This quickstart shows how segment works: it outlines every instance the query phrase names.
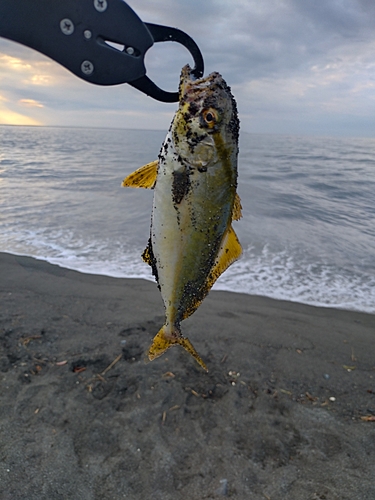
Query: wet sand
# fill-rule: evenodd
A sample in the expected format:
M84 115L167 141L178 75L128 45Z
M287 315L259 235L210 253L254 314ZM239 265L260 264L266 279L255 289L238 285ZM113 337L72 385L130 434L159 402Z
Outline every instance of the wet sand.
M211 292L197 312L183 324L183 333L188 336L210 369L207 375L180 346L153 362L146 362L146 353L152 338L163 323L164 313L159 291L153 282L85 275L30 258L0 254L0 497L4 500L108 499L199 500L204 499L373 500L375 496L375 315L313 307L242 294Z

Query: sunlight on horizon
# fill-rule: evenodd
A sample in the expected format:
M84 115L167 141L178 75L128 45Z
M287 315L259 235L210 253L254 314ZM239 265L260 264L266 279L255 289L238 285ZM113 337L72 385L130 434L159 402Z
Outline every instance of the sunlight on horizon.
M4 107L0 105L0 125L30 125L39 126L43 125L43 123L31 117L9 110Z

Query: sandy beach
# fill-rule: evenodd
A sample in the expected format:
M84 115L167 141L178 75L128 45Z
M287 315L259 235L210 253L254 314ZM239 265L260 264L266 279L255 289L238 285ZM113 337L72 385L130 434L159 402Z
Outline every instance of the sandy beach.
M196 313L183 324L183 333L188 336L210 369L207 375L182 348L176 347L157 360L147 363L146 354L152 338L163 323L164 311L157 285L151 282L82 274L29 258L0 253L0 487L2 500L115 499L195 500L219 498L269 500L373 500L375 496L374 464L375 460L375 315L315 307L240 294L212 291Z

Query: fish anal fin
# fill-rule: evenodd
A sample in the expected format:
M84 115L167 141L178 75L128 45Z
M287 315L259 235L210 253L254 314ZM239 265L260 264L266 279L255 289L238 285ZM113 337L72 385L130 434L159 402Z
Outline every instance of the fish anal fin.
M156 181L158 164L158 159L141 167L129 175L124 179L122 183L122 187L142 188L151 189L155 186Z
M154 338L151 346L148 353L148 357L151 361L162 355L164 352L174 345L178 344L182 346L186 351L190 353L202 368L207 372L208 370L205 364L191 343L188 339L183 337L178 333L178 335L174 336L167 335L165 325L164 325L157 334Z
M155 256L154 255L152 246L151 237L148 242L148 244L142 254L142 258L144 262L148 264L152 269L152 273L154 276L158 284L158 273Z
M207 281L207 286L212 287L215 282L224 271L234 262L241 256L242 252L242 248L237 236L231 225L226 232L223 238L217 257L213 266L209 274Z
M149 241L145 249L142 254L142 258L144 262L148 264L152 267L155 260L153 253L152 246L150 238Z
M232 214L232 220L237 220L241 219L242 215L242 207L240 198L238 194L239 193L236 193L233 207Z

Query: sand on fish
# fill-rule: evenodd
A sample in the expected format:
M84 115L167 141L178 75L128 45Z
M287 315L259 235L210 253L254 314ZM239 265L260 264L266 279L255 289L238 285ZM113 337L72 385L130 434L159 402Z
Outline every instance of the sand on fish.
M99 500L129 499L192 500L223 498L240 499L336 500L374 499L375 427L375 315L315 307L240 294L212 291L197 312L182 327L207 364L210 373L206 374L182 348L176 347L154 362L146 362L146 353L152 338L163 323L164 313L159 291L153 282L81 274L27 257L0 254L0 497L4 500L94 499Z

